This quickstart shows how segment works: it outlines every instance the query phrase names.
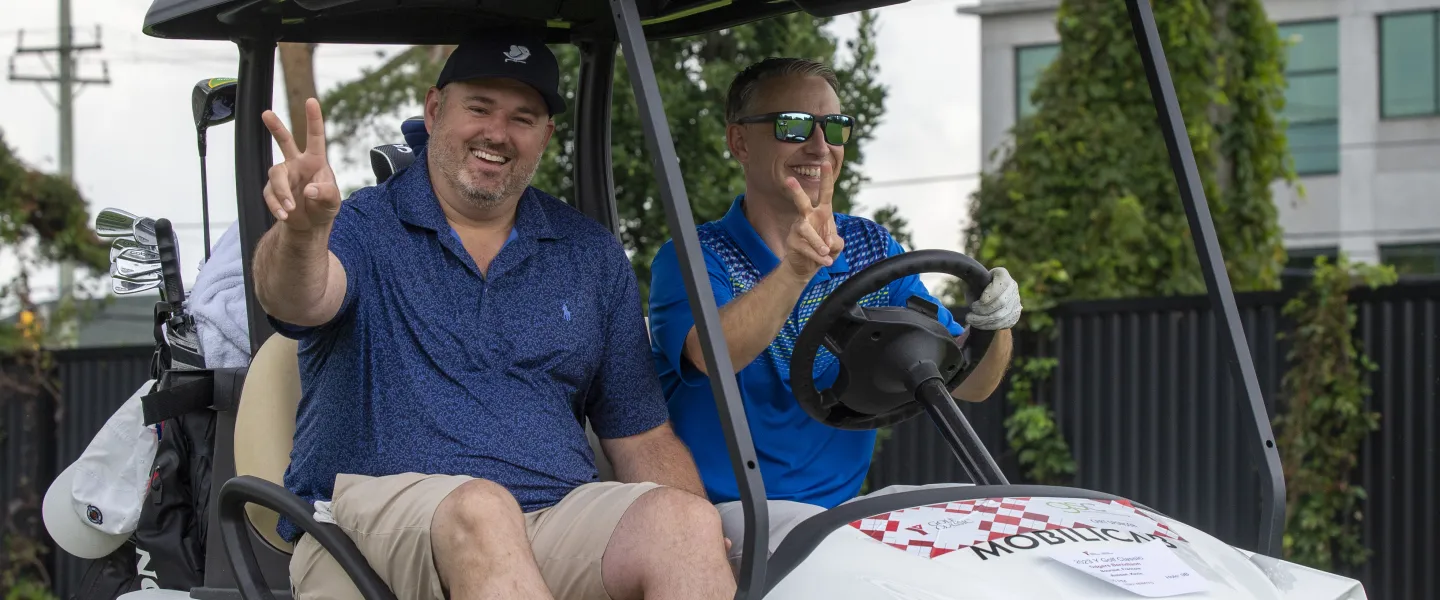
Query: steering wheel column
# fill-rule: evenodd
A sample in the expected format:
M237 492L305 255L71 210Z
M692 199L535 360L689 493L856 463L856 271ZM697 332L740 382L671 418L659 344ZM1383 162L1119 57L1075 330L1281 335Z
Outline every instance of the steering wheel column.
M911 297L904 306L863 307L862 300L897 280L915 274L935 272L954 275L965 281L972 304L990 282L989 270L965 255L944 250L923 250L896 255L877 262L842 283L814 312L797 340L791 362L791 385L801 406L812 418L840 429L875 429L907 420L927 412L975 484L1008 484L949 393L969 376L994 339L993 331L969 330L961 346L938 319L939 307L923 298ZM822 345L841 365L835 384L824 391L816 390L813 377L814 364Z

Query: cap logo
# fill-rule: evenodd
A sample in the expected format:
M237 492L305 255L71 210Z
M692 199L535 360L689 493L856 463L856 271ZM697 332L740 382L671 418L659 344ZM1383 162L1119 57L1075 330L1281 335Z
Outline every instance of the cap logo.
M103 514L98 508L93 505L87 505L87 511L86 515L88 520L92 523L98 525L103 524Z
M504 54L505 58L505 62L515 62L524 64L530 55L530 51L524 46L512 45L507 53Z

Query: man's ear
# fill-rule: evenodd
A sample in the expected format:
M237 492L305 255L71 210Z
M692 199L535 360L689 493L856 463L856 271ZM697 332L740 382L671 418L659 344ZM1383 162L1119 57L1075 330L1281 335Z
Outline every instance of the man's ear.
M728 124L726 132L726 138L728 150L732 156L743 165L747 163L748 159L748 153L747 142L745 138L745 130L742 125L734 124Z
M552 116L547 123L545 137L542 146L542 156L543 154L543 149L547 147L550 140L553 135L556 125Z
M433 131L436 120L437 121L442 102L440 89L432 86L427 92L425 103L424 118L427 131Z

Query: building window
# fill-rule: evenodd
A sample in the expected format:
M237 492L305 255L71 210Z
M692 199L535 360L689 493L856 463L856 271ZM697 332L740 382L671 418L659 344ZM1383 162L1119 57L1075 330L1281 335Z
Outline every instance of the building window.
M1339 171L1338 45L1338 27L1334 20L1281 24L1278 33L1286 43L1286 104L1281 116L1287 120L1287 141L1299 175L1333 174Z
M1410 244L1382 245L1379 249L1381 262L1393 266L1399 275L1440 275L1440 243L1426 243L1424 244Z
M1054 61L1059 51L1059 44L1047 44L1016 48L1016 121L1034 113L1036 108L1031 102L1030 96L1034 90L1043 71Z
M1324 246L1320 247L1287 248L1287 261L1285 269L1290 271L1307 273L1313 269L1316 258L1323 256L1327 257L1332 265L1338 258L1339 248L1332 246Z
M1424 116L1440 114L1440 79L1437 75L1440 60L1437 56L1437 40L1440 36L1440 12L1432 11L1385 15L1380 18L1380 40L1381 116L1385 118Z

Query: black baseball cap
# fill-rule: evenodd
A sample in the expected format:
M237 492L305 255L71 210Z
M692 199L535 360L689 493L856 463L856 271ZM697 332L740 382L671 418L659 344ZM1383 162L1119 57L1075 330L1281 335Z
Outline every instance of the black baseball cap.
M526 83L537 90L544 98L551 116L565 112L566 104L558 89L559 81L558 64L554 55L539 36L527 33L512 31L489 31L472 37L458 45L448 58L435 84L437 88L442 88L450 82L481 78L510 78Z

